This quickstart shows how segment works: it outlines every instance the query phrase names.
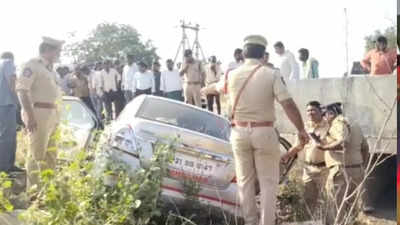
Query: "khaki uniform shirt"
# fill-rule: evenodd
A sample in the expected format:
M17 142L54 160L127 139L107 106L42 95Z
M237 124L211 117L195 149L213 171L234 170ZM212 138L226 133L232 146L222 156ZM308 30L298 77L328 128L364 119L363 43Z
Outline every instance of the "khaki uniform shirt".
M318 143L313 139L311 138L309 143L304 146L303 153L304 161L310 163L316 164L324 162L324 151L318 149L316 145ZM307 133L314 133L318 136L319 136L321 140L325 138L329 129L329 125L327 121L322 119L320 123L315 123L311 121L307 121L305 124L305 129ZM297 146L298 142L298 140L296 144Z
M362 148L365 139L362 133L360 126L356 123L350 124L347 119L342 116L343 115L338 115L332 122L332 123L326 138L327 144L333 141L342 140L344 141L344 149L337 151L325 151L325 160L328 167L338 165L342 165L347 166L361 164L363 163Z
M194 63L189 64L187 72L183 75L185 83L186 82L203 82L204 78L203 77L204 69L200 61L195 60ZM181 67L182 69L186 67L187 63L185 61Z
M291 98L291 97L285 85L283 83L279 71L273 70L267 67L261 66L249 81L247 85L244 89L237 105L234 119L238 121L275 121L275 108L274 100L281 101ZM242 66L230 72L230 74L226 80L222 80L216 84L217 91L224 92L225 81L227 84L227 91L229 100L233 106L235 99L247 78L250 74L261 62L256 59L246 59Z
M56 82L56 72L52 70L50 64L46 62L46 60L42 58L34 58L29 61L24 65L22 69L22 73L18 75L16 83L16 90L26 90L30 96L32 103L38 102L51 103L56 103L56 101L61 100L61 91L59 87Z
M205 84L208 85L212 84L213 83L217 83L219 81L222 74L222 71L220 67L221 66L215 65L215 72L213 71L211 67L213 65L209 64L211 65L207 65L205 73L206 73Z
M89 86L88 80L84 77L79 78L76 76L74 76L71 80L71 82L75 88L74 89L74 96L79 97L89 97L90 92L89 91Z

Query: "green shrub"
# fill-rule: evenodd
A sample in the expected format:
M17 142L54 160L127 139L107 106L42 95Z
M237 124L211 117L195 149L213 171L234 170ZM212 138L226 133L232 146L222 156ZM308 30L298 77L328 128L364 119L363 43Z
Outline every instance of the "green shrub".
M94 176L94 162L90 160L91 156L85 151L81 151L72 162L63 162L57 171L47 170L41 172L41 189L38 193L36 199L28 209L20 218L32 225L96 225L100 224L115 225L138 225L147 224L154 215L159 215L160 213L157 209L157 203L161 190L161 183L162 179L167 173L167 166L173 158L173 149L172 145L157 145L154 150L154 154L147 168L139 169L132 174L129 170L128 166L120 162L114 162L107 165L108 170L103 172L100 177ZM105 184L105 180L112 178L115 182L115 185L111 185Z
M14 208L10 201L9 202L8 196L10 192L11 186L12 188L12 183L7 174L3 172L1 172L0 175L0 213L7 212L11 212Z

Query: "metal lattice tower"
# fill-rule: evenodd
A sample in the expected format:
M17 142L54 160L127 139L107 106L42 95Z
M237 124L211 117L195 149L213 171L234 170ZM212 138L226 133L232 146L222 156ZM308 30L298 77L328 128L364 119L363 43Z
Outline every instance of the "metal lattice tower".
M184 51L187 49L191 49L193 52L196 59L199 60L199 54L201 53L203 63L204 62L206 62L206 58L198 38L199 34L200 26L197 24L194 26L191 25L191 23L186 24L184 20L180 20L181 24L180 26L182 30L182 38L178 47L177 52L174 58L174 63L176 63L176 59L177 59L180 52L182 49L182 60L183 62L184 55ZM195 39L192 45L190 45L190 42L186 33L186 29L192 30L195 31Z

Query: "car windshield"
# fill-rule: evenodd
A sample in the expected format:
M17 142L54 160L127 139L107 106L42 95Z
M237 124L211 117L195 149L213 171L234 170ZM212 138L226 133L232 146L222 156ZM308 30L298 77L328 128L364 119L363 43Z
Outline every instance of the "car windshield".
M137 117L164 123L181 128L189 129L190 130L228 141L230 128L228 121L225 120L211 113L206 112L181 104L154 98L146 98L138 112Z

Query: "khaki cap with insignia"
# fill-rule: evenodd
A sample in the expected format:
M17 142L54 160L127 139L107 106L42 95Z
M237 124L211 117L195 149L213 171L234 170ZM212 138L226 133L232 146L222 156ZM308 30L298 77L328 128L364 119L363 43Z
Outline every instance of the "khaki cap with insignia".
M266 38L260 35L250 35L244 38L244 45L249 44L256 44L261 45L265 47L267 46L267 42Z
M66 42L64 41L55 39L48 37L44 37L46 36L42 37L43 41L43 43L46 43L53 46L58 47L62 47L62 45Z

